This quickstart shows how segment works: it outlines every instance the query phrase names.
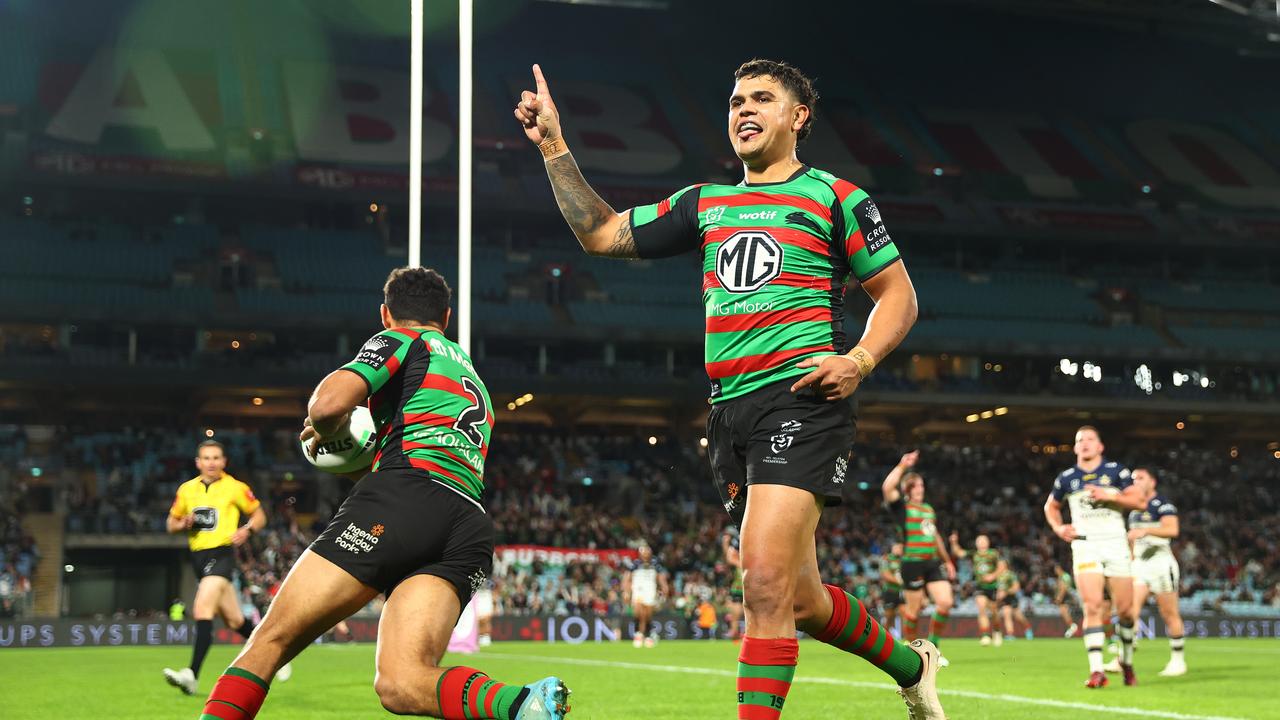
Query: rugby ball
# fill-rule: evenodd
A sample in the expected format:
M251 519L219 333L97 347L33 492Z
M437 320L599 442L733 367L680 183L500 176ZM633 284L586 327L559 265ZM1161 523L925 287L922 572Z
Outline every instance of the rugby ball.
M336 474L349 473L367 468L372 464L375 454L378 434L376 425L369 410L362 406L358 406L352 411L348 424L320 443L314 458L309 454L306 442L301 444L303 455L311 464L323 471Z

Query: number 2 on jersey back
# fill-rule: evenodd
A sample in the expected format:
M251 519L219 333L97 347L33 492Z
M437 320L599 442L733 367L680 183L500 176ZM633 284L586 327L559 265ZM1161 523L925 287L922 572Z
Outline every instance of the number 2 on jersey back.
M484 438L479 426L483 425L487 420L489 413L484 393L474 380L464 375L461 379L461 383L465 392L472 398L474 404L465 409L459 416L453 427L464 435L475 445L479 448L483 443Z

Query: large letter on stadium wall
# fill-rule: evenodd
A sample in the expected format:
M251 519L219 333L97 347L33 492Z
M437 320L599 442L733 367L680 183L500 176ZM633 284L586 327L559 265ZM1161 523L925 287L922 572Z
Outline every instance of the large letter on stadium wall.
M1270 164L1232 136L1213 128L1189 123L1156 119L1134 121L1127 128L1127 135L1137 150L1169 180L1194 186L1206 195L1226 204L1236 206L1265 206L1280 207L1280 176Z
M683 159L680 149L668 136L653 128L655 109L650 101L623 87L578 81L555 81L551 92L564 119L565 138L582 168L627 175L661 174L675 169ZM517 96L522 86L513 85Z
M1028 139L1027 132L1057 132L1039 115L939 109L929 109L926 113L935 134L942 134L941 143L952 154L970 154L969 160L959 156L960 164L974 169L992 172L1007 172L1022 178L1030 192L1040 197L1053 198L1075 198L1078 194L1074 181L1054 168ZM1088 163L1079 158L1079 153L1064 143L1060 151L1070 153L1073 164ZM991 157L984 164L980 158L988 149ZM964 134L972 132L971 139ZM969 146L962 150L960 144Z
M408 156L408 133L409 77L407 73L360 67L334 66L321 63L291 61L284 63L283 72L297 151L300 158L316 161L404 165ZM425 115L422 123L423 161L429 163L444 159L453 141L453 131L446 125ZM423 86L424 109L434 100L429 84Z
M207 151L215 148L214 138L198 115L164 55L159 50L103 47L94 56L45 130L50 137L85 143L97 143L106 125L155 129L166 149L176 151ZM130 77L140 98L127 103L120 102L121 91Z

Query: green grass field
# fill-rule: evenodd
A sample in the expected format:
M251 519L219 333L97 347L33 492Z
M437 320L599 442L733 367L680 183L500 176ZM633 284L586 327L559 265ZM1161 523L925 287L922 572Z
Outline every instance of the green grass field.
M1202 720L1210 718L1278 718L1280 643L1266 640L1196 640L1188 643L1189 675L1169 680L1155 675L1169 657L1165 641L1145 642L1137 657L1140 685L1131 689L1115 684L1098 692L1084 689L1084 651L1079 640L1048 639L1007 643L1003 648L984 648L967 639L943 643L952 665L939 673L943 702L952 720L993 719L1083 720L1113 716ZM521 683L558 673L573 690L571 720L610 720L725 719L735 717L734 676L737 647L730 642L666 642L653 649L637 650L627 643L585 645L501 643L476 656L448 656L445 663L474 665L505 682ZM184 647L162 648L0 649L0 716L8 720L93 718L100 720L197 718L204 698L183 696L162 681L161 667L185 664L190 652ZM273 688L259 717L281 720L387 717L372 690L374 648L370 645L329 645L313 647L296 660L294 678ZM906 710L884 676L860 660L813 642L804 642L795 683L783 719L904 718ZM200 689L207 693L220 669L234 657L235 647L215 646L207 662Z

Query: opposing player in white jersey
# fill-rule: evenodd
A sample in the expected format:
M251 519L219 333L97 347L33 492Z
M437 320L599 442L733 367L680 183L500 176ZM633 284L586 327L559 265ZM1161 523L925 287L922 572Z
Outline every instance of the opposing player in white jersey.
M1136 678L1132 666L1134 630L1132 566L1123 512L1146 507L1141 491L1132 486L1129 469L1103 458L1104 447L1097 429L1091 426L1081 426L1075 436L1076 464L1058 475L1044 506L1045 517L1056 535L1071 544L1074 574L1084 611L1084 642L1091 671L1085 687L1100 688L1108 685L1102 655L1104 640L1104 585L1109 592L1119 621L1117 632L1122 648L1120 659L1126 685L1136 685ZM1070 508L1071 523L1063 521L1062 506L1064 499Z
M651 549L645 544L639 548L639 559L629 564L627 575L624 579L624 586L628 587L636 624L633 639L633 645L638 648L642 646L652 647L657 643L658 631L656 626L650 627L653 615L659 596L659 589L664 597L669 596L669 587L666 571L654 557Z
M1154 594L1159 612L1164 622L1171 649L1171 658L1159 676L1183 676L1187 670L1183 653L1184 645L1184 628L1178 605L1180 581L1179 567L1171 547L1171 541L1180 534L1178 509L1155 489L1159 478L1148 468L1141 467L1134 470L1132 476L1134 486L1138 488L1145 500L1145 507L1130 513L1128 537L1132 544L1134 561L1134 616L1138 614L1150 594Z

